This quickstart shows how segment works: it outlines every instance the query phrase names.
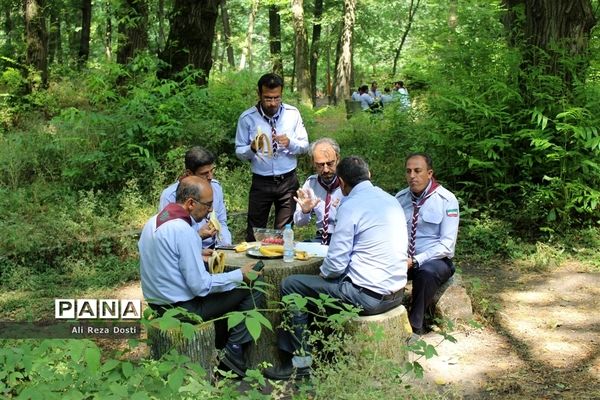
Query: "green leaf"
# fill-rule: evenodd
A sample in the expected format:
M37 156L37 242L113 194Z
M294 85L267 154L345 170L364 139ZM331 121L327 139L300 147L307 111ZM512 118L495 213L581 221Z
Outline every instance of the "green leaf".
M109 389L110 389L112 393L121 397L128 397L128 394L127 387L123 385L120 383L113 383L109 385Z
M182 333L185 338L189 339L193 338L196 333L197 328L196 327L196 326L186 322L185 322L181 324Z
M147 393L141 392L137 392L130 396L130 399L133 400L150 400L150 398Z
M261 330L261 326L260 322L256 319L251 317L247 317L245 320L245 324L249 332L255 341L257 341L260 336Z
M236 326L244 320L245 316L243 312L235 311L237 312L231 312L227 314L227 318L228 330L229 330Z
M179 327L181 323L178 319L170 317L167 317L163 316L159 321L159 329L161 330L165 330L174 328Z
M174 392L178 392L179 388L182 386L184 378L184 374L183 369L179 368L169 375L168 380L168 385L171 389Z
M113 359L109 359L102 365L101 372L103 372L104 373L112 370L120 364L120 361Z
M123 362L121 366L122 371L125 378L129 378L132 375L133 371L133 365L129 362Z
M97 372L100 366L100 362L101 354L98 348L94 346L95 347L89 347L85 349L84 355L84 359L86 363L87 369L91 374Z
M433 356L437 356L438 354L434 346L427 344L424 349L424 354L427 360L428 359L429 359L433 357Z
M250 310L249 312L248 310L248 315L254 318L259 321L262 325L266 327L270 330L272 331L272 326L270 321L262 315L259 311L255 310Z

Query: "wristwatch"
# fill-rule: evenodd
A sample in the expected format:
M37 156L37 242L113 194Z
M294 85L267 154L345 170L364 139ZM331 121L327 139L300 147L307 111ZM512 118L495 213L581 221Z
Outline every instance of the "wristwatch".
M419 263L415 258L411 258L412 260L412 268L417 269L419 268Z

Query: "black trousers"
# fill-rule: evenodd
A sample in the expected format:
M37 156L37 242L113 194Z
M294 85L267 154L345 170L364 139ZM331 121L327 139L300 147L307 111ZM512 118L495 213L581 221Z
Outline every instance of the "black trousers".
M295 169L285 174L278 176L264 176L253 174L248 203L247 228L246 241L250 242L255 241L253 228L266 228L269 217L270 210L273 204L275 205L275 214L274 229L283 229L285 225L292 222L296 204L293 198L299 188L299 184Z
M246 311L263 307L264 303L264 297L263 293L257 290L251 290L243 288L240 288L220 293L215 293L202 297L196 297L190 300L162 306L160 305L150 304L151 308L156 311L161 315L168 309L172 307L181 307L192 313L199 315L204 320L209 320L220 317L225 314L232 311ZM228 340L234 344L243 344L253 340L244 323L240 323L231 329ZM217 342L217 347L222 347L225 343L222 336L218 334L226 331L227 323L226 319L216 322Z
M427 261L417 269L412 268L408 270L408 279L413 281L412 298L409 316L409 320L414 333L423 333L425 312L432 304L435 294L441 285L447 281L454 273L455 269L450 259L446 258Z

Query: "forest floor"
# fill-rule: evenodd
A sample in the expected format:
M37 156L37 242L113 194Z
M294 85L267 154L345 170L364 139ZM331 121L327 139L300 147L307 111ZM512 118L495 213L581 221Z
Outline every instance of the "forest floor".
M444 342L442 336L432 332L422 337L426 342L437 347L438 356L428 360L419 360L425 370L425 378L412 383L429 393L439 393L445 399L600 399L600 273L590 271L580 264L571 262L549 271L524 271L512 265L462 266L464 280L478 279L485 284L485 290L473 301L485 301L488 307L496 310L493 317L488 320L480 330L469 326L458 327L453 334L458 343ZM139 282L120 287L114 295L118 298L142 298ZM140 347L138 356L145 356L146 349Z

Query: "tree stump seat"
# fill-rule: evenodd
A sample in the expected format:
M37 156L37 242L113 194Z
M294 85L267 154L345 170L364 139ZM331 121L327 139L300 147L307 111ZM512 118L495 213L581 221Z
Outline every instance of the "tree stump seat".
M384 358L398 362L404 362L407 358L407 351L402 349L406 339L411 336L412 330L408 318L407 309L402 305L401 305L381 314L369 316L359 316L353 320L348 324L347 331L355 337L356 341L351 351L355 352L368 351L379 355Z
M157 326L149 325L147 334L152 358L159 359L164 355L174 349L180 354L189 357L192 362L199 363L206 371L209 376L217 362L217 353L215 345L215 327L213 322L199 324L194 334L190 339L185 338L180 328L167 329L161 330Z
M349 119L355 114L362 112L361 102L359 101L355 101L348 99L345 100L346 112L346 118Z

